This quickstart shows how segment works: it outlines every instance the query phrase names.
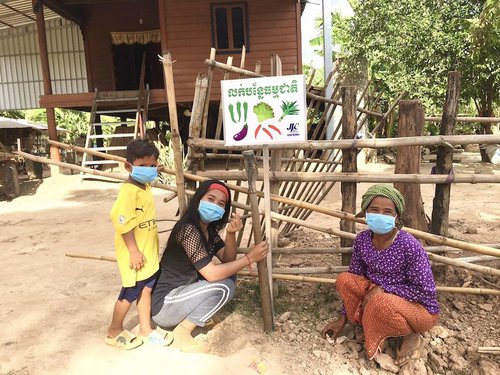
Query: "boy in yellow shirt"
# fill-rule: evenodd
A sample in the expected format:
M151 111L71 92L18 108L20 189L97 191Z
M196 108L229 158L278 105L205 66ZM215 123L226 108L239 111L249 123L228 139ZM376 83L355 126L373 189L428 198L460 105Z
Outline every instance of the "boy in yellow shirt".
M157 161L159 153L154 144L147 140L136 139L130 142L127 147L127 161L124 166L130 174L128 179L121 187L117 198L110 212L110 216L115 228L115 250L123 287L115 304L112 320L105 339L107 344L124 349L133 349L141 345L144 341L164 346L171 343L172 338L166 336L166 331L152 330L150 317L152 289L157 279L159 268L159 242L155 207L150 184L157 176ZM137 307L139 318L139 337L135 337L130 331L123 329L123 322L133 301L137 301Z

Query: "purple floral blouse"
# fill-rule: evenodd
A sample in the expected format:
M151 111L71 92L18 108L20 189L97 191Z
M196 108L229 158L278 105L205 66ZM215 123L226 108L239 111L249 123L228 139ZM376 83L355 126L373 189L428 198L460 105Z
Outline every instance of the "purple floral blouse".
M400 230L393 242L387 249L381 250L376 249L372 243L372 230L365 230L356 236L353 247L351 263L349 267L349 272L366 277L373 283L383 288L386 292L394 294L412 302L416 302L422 305L432 314L439 314L440 310L437 300L436 288L428 257L421 243L404 230Z

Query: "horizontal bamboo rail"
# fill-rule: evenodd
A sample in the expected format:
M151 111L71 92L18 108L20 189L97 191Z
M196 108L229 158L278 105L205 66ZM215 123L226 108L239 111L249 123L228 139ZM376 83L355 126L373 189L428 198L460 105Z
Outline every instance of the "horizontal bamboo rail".
M459 175L454 174L453 176L443 175L415 174L393 174L389 175L356 173L328 172L323 172L319 173L313 172L281 171L274 171L270 170L269 175L271 181L315 182L320 178L323 181L350 182L367 183L365 182L379 183L383 182L388 183L398 182L416 184L441 184L464 183L476 184L479 183L500 183L500 175L465 174ZM246 180L246 175L244 171L232 170L227 171L217 170L211 170L207 171L197 171L196 175L215 179L226 180L242 181ZM263 180L264 176L264 171L260 168L256 180Z
M490 255L500 257L500 250L495 249L484 245L469 243L444 237L405 227L404 229L409 233L420 239L433 243L461 249L486 255ZM336 210L326 208L322 206L302 201L286 198L271 193L271 199L280 203L292 205L341 219L349 220L365 224L364 219L356 217L352 214ZM92 150L76 146L72 146L57 142L62 147L86 152L90 154L113 160L118 160L123 161L126 159ZM194 175L186 172L184 174L185 178L195 181L204 181L209 178ZM234 184L227 184L228 188L243 193L248 194L248 189ZM43 163L55 164L53 160L37 157L29 154L25 154L31 157L31 160L39 161ZM241 208L249 211L249 206L233 203L235 207ZM73 169L83 168L68 163L61 163L68 167L79 167ZM294 219L294 221L304 223L305 228L309 226L305 221ZM174 171L163 168L163 171L170 174L174 174ZM176 188L169 186L167 190L176 192ZM283 221L289 222L289 218L281 214L280 217L287 218ZM258 195L263 196L263 192L257 192ZM92 169L84 168L92 173ZM55 141L48 141L52 144Z
M500 290L491 289L483 288L472 288L456 287L440 286L436 286L436 290L439 292L444 292L465 294L482 295L500 295ZM273 279L281 280L298 281L319 283L332 284L336 284L336 279L322 278L292 275L272 274ZM237 274L240 276L245 276L258 277L257 273L245 271L241 271Z
M441 263L474 271L484 274L496 276L500 276L500 270L494 268L461 261L458 257L458 259L449 258L430 253L428 255L431 260Z
M244 155L238 154L228 154L206 153L193 153L192 156L193 159L209 159L214 160L212 159L231 160L242 160ZM298 158L294 157L292 158L282 157L281 159L283 163L290 162L307 162L321 164L342 164L339 162L329 160L325 160L306 158ZM263 160L263 157L259 156L256 156L256 160Z
M339 273L348 271L349 266L325 266L323 267L281 267L273 268L273 273L282 274L322 274Z
M437 291L444 292L458 293L467 294L500 295L500 290L480 288L470 288L456 287L436 286ZM279 274L273 272L272 279L294 281L310 282L331 284L335 284L336 279L322 278L303 276ZM78 258L116 262L116 257L112 256L97 256L86 254L65 253L65 256L74 258ZM245 276L258 277L258 273L246 271L241 271L237 273L240 276Z
M500 118L496 117L457 117L454 119L458 122L470 122L489 123L500 123ZM441 122L442 118L440 117L436 117L433 116L429 117L424 117L424 120L430 122Z
M500 143L500 135L492 134L486 135L476 135L422 136L394 138L354 139L344 140L335 140L277 143L268 145L270 150L277 149L283 150L288 149L318 150L335 149L366 148L382 148L393 147L443 145L450 146L468 144L495 144ZM187 141L190 146L199 149L210 149L240 151L262 149L264 145L225 146L224 141L201 138L192 138Z
M310 255L315 254L347 254L352 253L352 247L344 247L338 248L334 247L328 248L317 248L313 247L309 248L273 248L273 254L299 255L304 254ZM423 248L429 253L455 253L460 252L460 250L443 246L427 246ZM238 253L245 254L249 252L250 248L246 247L242 247L238 248ZM489 246L499 248L500 245L486 245ZM499 260L499 258L492 257L488 259ZM457 258L463 261L468 258Z
M500 354L500 347L479 347L478 349L478 353L489 354Z

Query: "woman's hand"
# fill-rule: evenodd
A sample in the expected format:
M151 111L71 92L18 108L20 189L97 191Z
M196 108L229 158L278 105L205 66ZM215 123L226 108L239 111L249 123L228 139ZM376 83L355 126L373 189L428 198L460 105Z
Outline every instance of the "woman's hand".
M384 291L380 286L376 286L372 288L365 296L362 303L362 309L364 310L366 306L376 294L384 293Z
M269 249L268 245L266 241L263 241L258 244L254 245L248 253L247 255L251 262L258 262L265 258L267 255L269 251Z
M227 233L235 233L239 231L243 228L243 223L242 225L241 219L239 215L235 213L233 213L231 219L226 228Z
M144 262L145 260L144 256L141 252L137 251L132 251L134 252L130 252L130 261L129 265L131 269L135 270L139 270L144 266Z
M347 320L346 316L342 315L339 319L330 322L323 328L322 333L322 337L326 339L327 335L333 338L334 343L337 338L344 327L347 321Z

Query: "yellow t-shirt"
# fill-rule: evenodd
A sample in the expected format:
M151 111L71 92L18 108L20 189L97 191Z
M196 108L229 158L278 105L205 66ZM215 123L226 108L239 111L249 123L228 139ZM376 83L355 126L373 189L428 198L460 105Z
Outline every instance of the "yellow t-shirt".
M115 228L115 234L114 238L117 261L122 279L122 283L123 287L134 287L137 281L145 280L159 270L159 240L157 226L156 211L151 188L148 184L144 190L130 183L124 183L121 187L117 198L111 210L110 215L112 221ZM133 228L135 238L139 251L143 253L145 260L143 268L138 271L133 270L129 268L130 257L129 252L122 235L132 230Z

